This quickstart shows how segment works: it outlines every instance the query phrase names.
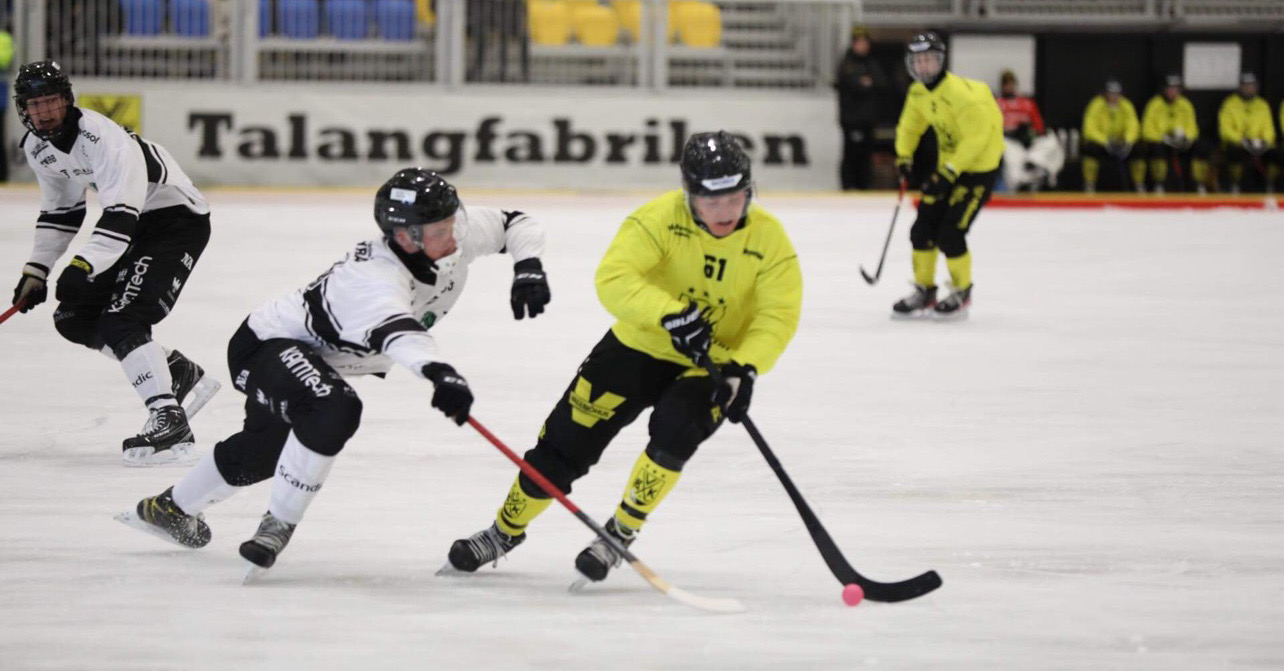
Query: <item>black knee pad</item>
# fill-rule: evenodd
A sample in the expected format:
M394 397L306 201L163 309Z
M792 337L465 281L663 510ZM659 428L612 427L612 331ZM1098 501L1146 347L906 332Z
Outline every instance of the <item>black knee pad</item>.
M968 250L964 233L953 227L947 226L938 237L937 243L940 250L947 258L955 258L964 255Z
M720 422L721 414L714 416L712 398L714 387L712 380L706 377L693 377L681 380L673 385L658 402L649 421L650 440L646 449L647 453L658 465L671 470L680 470L702 442L713 434Z
M586 474L591 464L574 458L548 445L541 443L525 453L523 458L563 493L570 494L574 481ZM541 498L548 498L536 484L523 474L522 479L522 487L527 494Z
M290 417L294 432L302 444L313 451L325 456L336 456L359 427L363 404L354 392L346 383L341 386L336 386L329 396L313 399L303 408L290 410Z
M102 349L103 342L98 334L98 314L95 310L91 316L84 311L78 311L74 308L66 309L59 307L54 314L54 325L59 334L72 343L80 344L95 350Z
M104 312L98 322L97 328L99 341L111 348L120 360L135 348L151 340L151 334L150 325L138 321L123 313Z

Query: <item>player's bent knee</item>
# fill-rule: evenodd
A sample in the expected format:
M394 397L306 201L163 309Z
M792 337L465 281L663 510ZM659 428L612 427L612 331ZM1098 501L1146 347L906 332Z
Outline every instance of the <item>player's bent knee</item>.
M102 342L98 335L97 322L96 317L88 317L73 310L66 310L59 308L54 315L54 327L60 335L70 342L95 349L101 348Z
M118 359L122 359L135 348L150 341L150 326L137 321L119 313L104 313L97 326L97 339L111 349Z
M312 401L304 412L291 413L291 422L298 440L312 450L324 456L336 456L359 427L363 405L352 389L345 385L334 389L330 395Z

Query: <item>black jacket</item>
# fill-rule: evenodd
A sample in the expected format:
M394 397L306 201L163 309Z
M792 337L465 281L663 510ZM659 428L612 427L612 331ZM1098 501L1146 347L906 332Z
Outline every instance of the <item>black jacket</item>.
M875 124L878 120L882 100L888 96L891 90L891 84L882 66L870 56L858 56L849 49L838 65L834 85L838 93L840 124L862 126ZM863 85L860 80L864 76L870 76L871 82L869 86Z

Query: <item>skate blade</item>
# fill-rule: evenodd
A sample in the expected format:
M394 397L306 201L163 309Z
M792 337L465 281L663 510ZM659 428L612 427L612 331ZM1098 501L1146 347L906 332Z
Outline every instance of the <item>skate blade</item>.
M578 576L568 587L568 592L573 593L580 593L593 581L583 576Z
M255 564L247 560L244 561L245 569L242 580L242 585L247 585L260 580L263 575L267 573L268 569Z
M221 388L221 383L206 374L194 385L187 398L183 409L189 420L195 416Z
M893 321L922 321L931 319L933 315L933 310L930 308L906 313L902 313L894 311L890 314Z
M123 455L123 464L127 467L179 466L192 464L198 461L201 455L196 451L194 443L178 443L168 449L157 452L151 447L140 447L125 449Z
M440 577L455 577L471 575L470 573L457 569L447 561L436 571L434 575Z
M933 320L940 322L948 322L963 321L968 319L968 308L964 307L952 313L937 313L933 314Z
M194 549L192 547L182 544L167 533L142 519L137 515L136 511L131 510L121 513L113 518L125 525L152 535L162 540L184 549Z

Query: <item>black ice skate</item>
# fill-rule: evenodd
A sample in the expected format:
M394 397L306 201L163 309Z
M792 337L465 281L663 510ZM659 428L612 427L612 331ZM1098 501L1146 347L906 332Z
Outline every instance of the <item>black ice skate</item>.
M171 487L158 496L143 498L137 505L134 511L128 511L119 515L114 518L125 524L186 548L202 548L211 541L211 531L201 515L192 516L183 512L173 501Z
M251 564L245 578L246 583L262 570L271 568L292 537L296 525L284 522L268 511L263 517L257 531L251 539L241 544L239 548L239 554Z
M951 294L937 304L934 309L934 318L942 320L966 319L970 303L970 295L974 286L970 284L967 288L954 290Z
M497 566L499 558L509 553L526 539L526 533L510 536L502 532L494 522L490 527L476 533L468 538L455 541L450 548L448 555L449 566L457 571L469 573L475 572L482 565L488 563Z
M206 375L202 368L176 350L172 350L167 361L172 380L172 391L177 401L184 409L188 418L193 418L221 387L221 383L211 377Z
M914 292L898 301L893 306L893 318L913 318L927 315L937 304L936 296L937 287L933 286L929 287L916 284Z
M606 578L611 568L619 566L624 557L600 537L595 539L576 556L575 565L578 572L588 580L598 582ZM604 525L604 531L627 549L636 539L639 532L620 527L614 517ZM573 590L584 583L582 581L572 586Z
M136 436L125 440L122 445L125 466L148 466L192 463L197 457L194 450L194 438L187 421L186 415L181 407L172 405L153 409L143 432Z

